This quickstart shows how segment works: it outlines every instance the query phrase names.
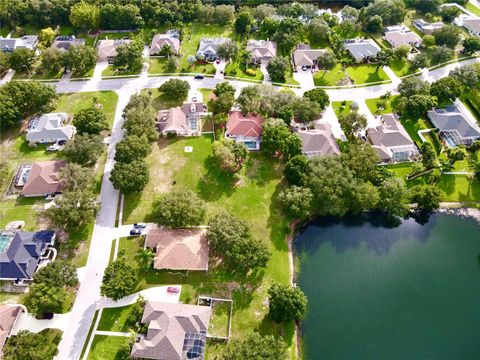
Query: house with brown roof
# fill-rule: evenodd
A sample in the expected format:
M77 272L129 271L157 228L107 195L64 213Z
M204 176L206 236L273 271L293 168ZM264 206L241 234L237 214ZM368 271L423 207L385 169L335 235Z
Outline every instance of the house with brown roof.
M106 61L113 62L113 61L117 55L117 48L121 45L127 44L132 41L129 39L105 39L99 41L97 47L98 59L101 61Z
M54 160L50 161L45 161L33 163L26 182L22 188L21 194L26 197L34 197L60 193L62 192L62 185L60 181L60 171L66 166L66 162L62 160Z
M374 128L367 128L367 137L372 146L378 154L382 162L403 161L407 161L419 155L419 152L415 144L409 135L399 121L396 115L392 114L386 114L382 116L381 125Z
M303 44L297 47L292 56L293 60L294 66L299 67L304 67L310 68L318 64L317 58L322 55L327 51L324 49L311 49L310 45Z
M174 54L178 54L180 50L180 42L178 38L173 36L170 34L157 34L153 37L150 49L150 54L153 55L160 53L165 46L169 46Z
M210 306L204 306L147 301L145 307L141 323L148 325L147 334L140 337L139 341L134 343L131 352L131 357L135 359L182 360L188 359L199 360L204 359L204 355L206 343L206 337L212 311Z
M256 40L250 39L247 44L246 50L252 54L253 61L257 63L263 62L268 63L271 59L275 57L277 53L276 49L277 47L275 42L264 40Z
M156 269L185 270L195 270L208 271L209 251L206 233L207 229L172 229L161 227L149 231L146 237L146 247L152 249L155 253L155 257L152 266Z
M258 115L252 114L244 115L240 110L235 110L229 112L225 135L226 139L231 139L244 144L248 150L260 150L261 137L263 130L264 119Z
M340 150L335 138L331 130L331 125L326 122L317 122L314 129L299 129L296 131L302 141L302 150L305 156L311 158L315 156L334 155L340 154Z
M167 110L160 110L157 115L157 119L156 123L158 131L164 135L171 133L181 136L189 136L200 135L201 131L203 117L209 114L205 105L202 103L191 102L193 103L185 103L180 107L171 108Z
M11 336L11 333L20 314L23 311L21 306L17 305L2 305L0 308L0 358L2 358L2 349L5 344L7 339Z

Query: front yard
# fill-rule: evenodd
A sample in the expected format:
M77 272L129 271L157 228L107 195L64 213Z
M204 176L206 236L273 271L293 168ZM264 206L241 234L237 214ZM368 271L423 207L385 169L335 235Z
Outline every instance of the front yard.
M376 64L351 65L344 68L341 64L337 64L333 69L325 72L324 70L319 70L313 74L314 84L317 86L339 86L342 79L349 78L352 80L353 85L365 84L389 80L389 78L382 68L377 68Z
M115 336L95 335L87 359L90 360L116 360L120 359L119 351L122 346L129 341L128 337L119 336Z
M121 68L115 68L114 66L110 65L102 72L101 76L103 77L118 76L126 76L130 77L131 76L140 75L141 70L132 71L123 69Z
M225 209L251 223L253 235L267 243L272 253L272 257L266 269L251 274L238 277L214 267L206 274L191 272L187 274L163 272L154 270L140 274L140 279L137 289L164 284L182 284L181 302L194 303L199 295L205 295L233 299L234 305L232 335L237 338L242 338L251 331L259 328L265 334L282 332L293 353L293 323L285 326L278 325L265 318L267 290L273 280L288 284L289 278L288 251L286 242L287 224L280 211L276 199L280 189L281 165L266 158L260 153L252 154L239 183L235 184L229 179L218 173L210 158L212 151L212 141L210 136L192 138L159 139L147 161L150 169L150 181L142 193L125 196L123 223L130 223L152 220L152 210L155 200L163 193L175 188L187 187L194 191L207 203L208 217ZM127 254L130 259L143 244L141 239L121 239L120 248L128 247ZM187 154L184 150L186 146L192 146L193 152Z
M235 62L231 62L226 66L225 71L225 75L240 78L244 80L254 80L263 81L264 76L260 68L250 67L249 70L255 72L255 75L251 75L246 72L245 65L244 63Z

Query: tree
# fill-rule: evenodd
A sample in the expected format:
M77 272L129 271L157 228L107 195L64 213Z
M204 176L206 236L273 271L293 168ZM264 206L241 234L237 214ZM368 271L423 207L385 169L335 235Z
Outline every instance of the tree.
M428 95L430 92L430 87L428 83L417 77L414 76L403 79L401 83L398 87L398 91L400 95L407 98L414 95Z
M63 65L63 55L61 51L57 48L49 47L42 52L41 59L41 63L37 69L45 72L53 72L58 73L61 69Z
M367 32L372 33L379 33L383 28L383 21L380 15L375 15L374 16L370 18L367 22L366 27Z
M220 94L216 99L211 99L208 104L208 106L211 111L214 115L223 114L227 114L231 109L234 104L235 100L234 98L234 94L233 94L229 92L228 92Z
M114 188L120 190L123 194L136 193L141 192L147 184L149 180L149 172L148 167L144 159L138 159L128 163L116 162L111 172L110 179Z
M456 6L445 6L440 8L440 14L442 18L442 20L448 23L451 23L457 16L460 11Z
M3 360L51 360L58 354L58 345L62 336L62 331L55 329L45 329L37 333L33 333L27 330L21 330L16 335L9 338L3 349Z
M443 0L407 0L406 3L408 7L413 8L424 14L431 13L436 13L442 4Z
M424 68L428 66L429 60L428 55L425 53L419 53L409 61L409 67L410 71L414 72L418 70L419 69Z
M466 90L480 86L480 71L477 71L476 65L468 65L453 69L450 73L449 76L453 77L462 84L465 89Z
M29 292L24 302L25 305L30 313L40 316L47 313L59 312L67 296L66 290L62 287L57 286L44 283L37 283L30 286Z
M128 264L126 259L125 250L119 250L116 260L109 264L105 270L100 290L101 295L108 297L114 300L118 300L130 294L134 291L137 281L135 272L132 266Z
M84 166L93 166L104 150L103 138L97 134L91 134L86 133L82 134L77 134L74 138L69 140L63 149L63 153L66 159L71 162Z
M346 115L341 114L338 120L343 131L348 140L355 140L357 134L362 130L366 129L368 121L366 117L356 112L351 112Z
M304 92L303 97L307 98L312 101L316 102L320 107L322 110L326 108L330 102L329 96L328 95L325 90L318 88L317 88Z
M9 69L9 64L7 55L2 51L0 53L0 74L2 74Z
M269 297L269 316L277 323L293 321L299 321L303 319L306 313L307 305L307 298L301 290L300 288L285 284L273 283L268 291Z
M437 45L441 46L444 45L449 48L454 49L461 40L460 31L457 26L451 25L445 25L444 27L434 30L432 34L434 37Z
M49 28L42 29L41 32L39 36L39 40L46 48L50 47L54 40L55 40L56 33L55 29L54 31L51 27L47 27Z
M463 40L464 53L471 54L475 52L480 51L480 37L476 36L478 37L469 37Z
M434 46L431 52L431 65L435 65L446 62L454 58L454 51L450 49L443 45L441 46Z
M0 106L0 125L3 129L17 125L19 121L28 116L37 113L44 112L48 112L54 109L58 98L55 89L51 86L43 84L39 82L29 81L11 81L0 87L0 103L4 106Z
M251 13L243 11L239 13L235 21L235 29L236 33L241 34L249 33L251 30L251 28L255 22L255 21Z
M467 153L465 148L463 147L457 147L453 148L448 148L446 152L450 163L453 164L458 161L462 161L463 160L467 157Z
M145 272L149 271L152 268L155 255L152 251L151 249L146 248L144 249L140 249L137 253L135 257L137 259L139 266L140 269Z
M430 212L439 208L440 204L441 193L437 186L429 184L422 185L417 185L411 188L411 200L413 203L417 203L417 209L426 212Z
M141 28L145 24L140 13L140 9L136 5L132 4L121 5L112 3L107 3L101 7L100 14L100 22L103 29L112 29L116 30L127 29L137 29Z
M17 48L9 55L8 59L10 68L18 72L26 72L31 73L33 69L36 60L36 56L35 51L27 48Z
M229 82L225 81L226 82L218 83L216 84L214 89L213 92L217 97L223 94L227 93L232 95L232 97L235 93L235 89Z
M408 199L408 193L403 180L393 177L387 179L383 182L379 188L379 199L378 208L391 216L404 216L408 211L408 207L407 203Z
M143 51L144 47L142 39L139 37L135 37L131 42L121 45L117 47L117 54L114 60L113 65L120 68L125 68L131 71L135 71L139 70L142 66L143 62Z
M383 22L383 26L394 25L403 22L407 12L405 6L404 0L376 0L370 3L365 9L365 18L370 20L373 16L377 15L381 17Z
M177 69L179 65L177 57L173 56L169 56L168 58L167 65L168 66L166 66L169 72L176 72Z
M304 185L311 170L309 161L307 157L303 155L298 155L291 158L286 164L284 168L284 176L287 181L290 185L295 185L300 186Z
M301 154L302 150L302 143L300 137L296 134L292 133L282 120L276 119L269 119L264 125L264 129L262 135L262 150L269 156L287 160L294 156Z
M221 171L233 174L240 171L247 158L248 154L248 150L243 144L228 140L224 140L220 141L215 141L213 144L213 156Z
M428 95L414 95L410 97L404 102L399 102L399 112L408 118L416 120L424 116L427 111L431 109L437 105L437 101L432 96Z
M157 112L156 111L151 104L148 105L129 108L125 110L124 115L126 119L124 122L123 127L125 129L128 136L135 135L140 137L144 136L150 141L155 141L158 137L158 133L155 124Z
M87 108L81 109L74 115L73 124L77 129L78 133L99 134L103 130L108 130L109 126L108 122L104 113L98 106L93 105Z
M306 31L310 39L320 39L327 40L329 35L331 32L330 28L326 21L322 18L319 17L312 19L306 28Z
M151 146L146 137L142 136L132 135L128 135L115 145L115 161L117 162L128 163L146 158L150 154L151 150Z
M226 60L234 59L238 55L239 49L237 43L230 40L227 40L227 41L219 45L217 51L218 56L223 59Z
M100 8L96 5L82 1L77 3L71 7L69 19L72 25L76 28L82 31L97 30L100 24Z
M214 11L212 19L214 23L224 26L230 23L231 23L234 18L235 14L235 10L234 6L228 5L216 5L214 9Z
M474 166L474 172L476 177L480 180L480 160L477 160L477 161Z
M306 219L311 215L312 211L313 195L310 189L305 187L299 187L294 185L294 186L286 188L279 196L279 200L284 211L286 215L292 218L297 219Z
M167 98L171 100L176 100L180 101L184 100L188 96L188 92L190 88L189 82L183 80L177 79L170 79L164 83L160 86L158 90Z
M317 59L317 63L318 67L324 69L324 76L326 72L326 71L334 68L337 62L335 55L332 51L328 50L327 51L321 54Z
M430 143L426 142L423 142L421 146L422 158L422 162L424 166L426 169L430 169L434 167L435 165L436 159L436 155L433 147Z
M431 86L431 95L436 96L439 102L442 103L449 101L454 101L458 97L462 95L463 91L461 83L453 77L448 76L435 81Z
M95 67L97 59L97 54L95 49L91 47L83 45L77 46L71 46L63 56L63 64L65 68L71 70L73 74L80 76L84 75Z
M197 195L190 190L186 189L179 190L176 190L164 195L158 202L155 209L155 216L158 224L175 228L181 228L189 226L197 226L202 224L205 218L206 211L205 204Z
M378 154L370 145L364 142L360 142L358 143L349 143L347 148L342 153L340 157L343 164L352 171L357 179L373 182L375 178L377 165L380 161Z
M322 110L317 102L312 101L307 98L296 98L291 105L291 109L296 120L300 122L306 123L310 123L319 118Z
M56 260L39 269L34 275L34 284L45 284L52 287L66 287L73 287L78 285L78 279L76 269L71 263L65 260Z
M382 50L377 53L376 58L376 72L377 70L377 73L381 66L382 67L386 66L390 66L392 62L394 59L394 54L392 50L390 49L385 49L387 50Z
M356 23L354 21L350 20L344 20L346 21L342 21L338 26L338 29L343 38L348 38L353 37L358 28Z
M436 45L435 38L433 35L428 35L428 34L423 37L423 45L428 48L432 47Z
M235 340L230 341L223 351L220 356L220 360L243 360L247 359L256 360L283 360L287 359L287 347L281 337L277 339L270 335L268 336L263 336L255 332L249 335L243 340L233 339Z

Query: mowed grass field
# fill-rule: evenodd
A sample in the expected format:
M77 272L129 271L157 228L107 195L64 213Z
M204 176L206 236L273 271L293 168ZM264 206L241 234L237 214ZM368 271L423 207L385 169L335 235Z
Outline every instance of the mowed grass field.
M339 81L348 76L352 79L354 85L365 84L389 80L389 78L382 68L377 69L376 64L371 64L355 65L349 66L343 69L341 64L337 64L333 69L328 71L320 70L313 74L314 84L317 86L338 86Z
M159 139L147 160L150 170L150 181L142 193L125 196L123 223L130 223L153 220L153 203L164 193L173 189L185 187L197 193L206 203L208 211L208 217L225 210L249 222L252 228L253 235L267 244L272 253L272 257L265 269L252 274L234 277L231 273L211 268L207 275L199 273L190 272L187 277L166 272L152 271L141 274L138 289L163 284L182 284L181 301L195 303L197 295L209 295L234 299L232 327L233 338L241 338L253 331L259 331L266 334L283 334L293 353L293 323L283 326L277 325L265 318L267 311L267 291L272 281L289 282L288 248L286 242L287 224L279 209L276 199L281 188L282 167L277 163L265 158L261 153L252 153L239 182L235 183L227 176L218 173L210 157L212 153L212 139L208 136L192 138ZM126 238L121 240L120 248L126 248L127 256L131 259L143 244L141 239ZM184 153L187 145L193 148L192 153Z

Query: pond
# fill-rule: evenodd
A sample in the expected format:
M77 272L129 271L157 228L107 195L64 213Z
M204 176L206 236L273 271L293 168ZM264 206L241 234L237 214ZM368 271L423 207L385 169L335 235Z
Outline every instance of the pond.
M307 360L329 359L479 359L480 351L480 226L475 220L444 214L433 214L424 226L411 219L404 220L396 227L385 226L379 218L371 215L339 219L320 219L310 224L297 235L295 246L299 262L298 284L308 297L308 312L302 327L303 348Z

